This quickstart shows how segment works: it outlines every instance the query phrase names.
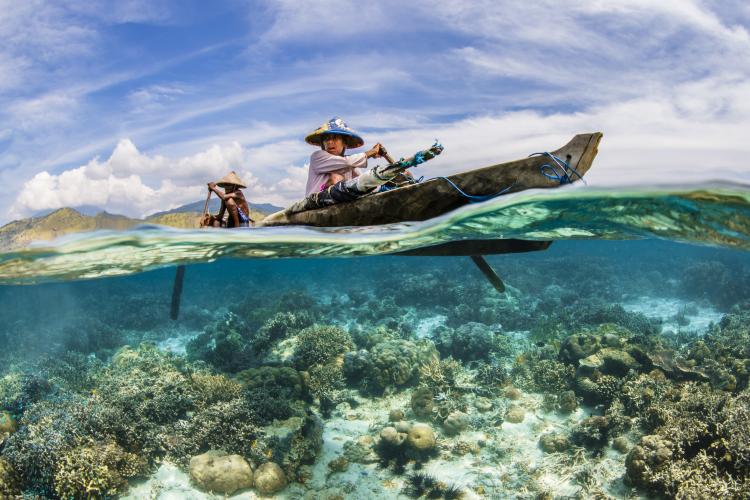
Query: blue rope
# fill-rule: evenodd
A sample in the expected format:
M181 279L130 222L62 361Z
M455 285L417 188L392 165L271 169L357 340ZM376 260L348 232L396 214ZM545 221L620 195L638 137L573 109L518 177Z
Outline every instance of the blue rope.
M447 177L435 177L426 180L435 180L440 179L444 180L462 196L469 200L470 203L476 203L486 201L506 193L515 185L515 183L495 193L487 195L471 195L463 191L463 190ZM402 187L401 185L391 186L381 185L378 192L383 192L388 191ZM411 184L416 184L421 183L424 179L424 175L419 178L414 180Z
M515 185L515 183L495 193L487 195L471 195L466 193L452 181L446 177L436 177L432 179L441 179L447 181L449 185L455 189L459 194L468 199L470 203L476 203L486 201L506 193Z
M572 167L565 161L548 152L539 152L529 155L529 157L538 156L545 156L551 159L554 163L554 165L547 163L543 164L540 168L540 172L549 179L558 181L560 185L574 182L570 175L574 174L586 184L586 182L576 169Z

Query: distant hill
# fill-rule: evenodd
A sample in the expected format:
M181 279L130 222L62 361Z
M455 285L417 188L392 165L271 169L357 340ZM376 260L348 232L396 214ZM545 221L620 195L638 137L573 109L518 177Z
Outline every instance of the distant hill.
M148 217L150 218L167 214L189 212L202 214L205 202L205 200L193 202L167 211L154 213ZM250 208L263 214L266 215L282 210L284 208L269 204L259 204L249 203ZM212 198L209 203L209 210L213 213L217 213L220 207L220 200L217 198Z
M6 251L23 247L36 240L50 240L66 234L103 229L124 230L144 222L139 220L128 218L124 216L101 212L94 216L85 215L71 208L62 208L40 217L33 217L12 222L0 228L0 251Z
M62 208L28 218L11 222L0 228L0 251L8 251L25 247L32 241L49 240L68 234L98 230L125 230L141 224L154 224L186 229L197 228L202 214L204 202L196 202L169 211L153 214L143 219L136 219L99 210L95 215L90 215L95 207L84 207L87 214L69 207ZM260 220L270 213L281 209L269 204L251 204L250 218ZM218 199L211 210L213 214L219 211Z
M106 212L101 208L96 206L90 205L80 205L82 206L69 207L81 214L89 216L94 216L102 212ZM47 209L39 211L33 214L32 217L43 217L50 214L59 209Z

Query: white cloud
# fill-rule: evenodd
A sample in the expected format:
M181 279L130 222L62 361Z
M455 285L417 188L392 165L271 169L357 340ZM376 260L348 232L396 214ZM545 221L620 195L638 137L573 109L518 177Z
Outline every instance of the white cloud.
M96 157L84 165L55 174L44 171L37 174L25 183L15 200L10 211L11 217L25 217L42 210L69 206L94 205L112 212L138 217L198 200L206 192L206 182L217 180L231 170L235 170L248 185L247 193L251 201L281 203L297 198L304 190L306 168L292 164L292 159L298 159L310 148L284 142L247 149L238 143L214 145L199 153L177 158L142 153L130 139L121 139L105 162ZM277 179L271 182L261 181L261 177Z

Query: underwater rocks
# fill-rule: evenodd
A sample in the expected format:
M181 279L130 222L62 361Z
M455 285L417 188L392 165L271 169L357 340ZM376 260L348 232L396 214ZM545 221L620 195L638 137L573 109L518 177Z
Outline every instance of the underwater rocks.
M607 445L609 437L609 433L610 423L608 418L604 416L592 416L586 418L577 424L572 431L571 438L572 442L591 450L595 450L600 449Z
M283 489L286 485L286 479L284 472L278 464L271 462L267 462L258 467L255 473L255 486L257 490L263 494L268 495L275 493Z
M232 494L236 491L252 487L254 482L253 470L248 462L241 455L231 455L219 450L212 450L192 458L189 465L189 474L192 481L202 490L223 494Z
M525 417L525 413L524 409L519 406L511 406L508 410L505 415L505 419L507 422L517 424L523 422Z
M461 411L453 411L446 417L442 424L446 434L450 436L454 436L459 434L469 426L469 415Z
M421 451L429 450L435 447L436 441L435 435L431 426L421 423L417 423L412 425L407 434L407 442L413 449Z
M547 453L564 452L571 448L571 444L570 440L565 434L552 432L542 435L539 440L539 445L542 450Z
M314 462L323 445L323 423L319 417L311 412L304 417L295 417L282 421L276 421L271 425L263 427L263 439L264 445L275 463L282 467L287 478L295 478L299 468L305 464L310 464Z
M622 350L609 347L605 347L585 358L579 360L579 370L583 373L591 373L597 371L606 375L625 376L630 370L638 370L640 367L639 363L627 352Z
M384 468L391 467L395 473L404 473L407 464L414 462L416 467L420 467L425 462L437 455L435 432L430 425L422 423L411 423L403 421L394 426L387 426L382 429L376 442L371 446L377 455L380 466ZM345 451L345 456L352 455L352 450L356 446L350 445L349 450ZM359 446L364 451L370 446L362 442Z
M380 433L380 439L382 440L390 446L400 446L408 437L407 433L403 432L399 432L396 428L391 426L387 426L382 429Z

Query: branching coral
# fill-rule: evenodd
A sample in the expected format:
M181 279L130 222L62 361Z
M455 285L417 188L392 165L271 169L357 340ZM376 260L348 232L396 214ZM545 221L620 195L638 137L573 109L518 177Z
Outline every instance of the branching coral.
M187 344L186 349L189 359L206 361L220 370L234 372L249 367L255 356L252 346L252 332L244 322L236 314L228 313L221 319L205 329L203 333L194 338Z
M277 313L266 321L255 333L251 339L251 347L257 353L265 351L274 345L274 343L294 335L303 329L312 325L314 320L313 315L304 310L303 311L294 313L290 312L281 312Z
M470 322L460 326L456 329L444 328L438 331L433 337L437 348L443 356L449 356L463 361L482 360L489 360L493 354L507 355L511 353L507 342L503 343L504 337L498 332L484 324L474 322Z
M298 369L304 370L318 364L325 364L332 361L338 356L343 354L353 349L354 345L349 334L340 328L335 326L324 326L316 325L305 329L300 332L298 336L298 342L294 354L294 362Z
M237 379L244 385L245 389L244 397L251 402L259 421L264 424L277 419L284 419L304 414L304 404L302 400L307 397L302 375L291 367L273 367L263 366L256 368L245 370L237 375Z
M127 479L145 473L147 463L136 455L125 451L114 443L98 444L91 443L87 445L74 448L62 456L55 473L55 493L62 498L89 498L110 497L122 492L128 487Z
M15 498L21 496L20 481L15 472L7 461L0 457L0 498Z

